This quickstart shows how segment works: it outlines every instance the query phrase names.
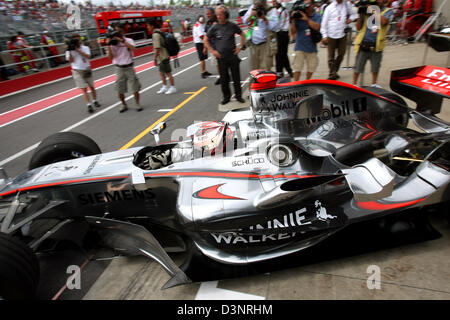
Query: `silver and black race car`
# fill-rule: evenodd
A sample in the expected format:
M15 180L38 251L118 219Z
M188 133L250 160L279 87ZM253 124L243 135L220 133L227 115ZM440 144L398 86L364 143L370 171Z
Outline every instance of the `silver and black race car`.
M449 69L426 66L407 70L394 71L391 80L391 88L418 103L417 109L410 109L399 95L377 88L361 88L337 81L315 80L279 83L276 73L258 70L251 72L250 107L228 112L223 120L196 123L188 127L184 141L103 153L90 138L74 132L57 133L43 140L30 161L30 170L14 178L8 178L3 171L0 180L0 297L32 297L39 278L39 266L35 255L46 242L66 236L82 238L90 230L96 232L106 245L125 255L143 255L156 260L172 276L164 288L200 280L191 276L193 262L208 261L202 270L219 266L224 269L274 260L313 246L350 225L403 211L449 201L450 124L432 115L439 111L443 97L449 98ZM187 261L181 266L176 265L167 253L187 251ZM414 122L416 130L407 128L408 121ZM158 141L159 126L153 132Z

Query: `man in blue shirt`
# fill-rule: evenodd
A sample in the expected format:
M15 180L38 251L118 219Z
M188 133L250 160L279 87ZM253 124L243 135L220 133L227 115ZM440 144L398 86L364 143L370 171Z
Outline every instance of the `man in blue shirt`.
M295 37L295 48L294 46L295 56L293 62L294 81L299 81L304 62L307 64L307 70L306 79L310 79L317 68L318 64L318 56L317 45L312 41L311 30L320 31L320 27L321 19L320 15L315 12L312 0L304 0L305 8L305 12L300 11L301 17L296 19L293 16L297 13L292 12L291 17L292 19L290 29L291 37Z

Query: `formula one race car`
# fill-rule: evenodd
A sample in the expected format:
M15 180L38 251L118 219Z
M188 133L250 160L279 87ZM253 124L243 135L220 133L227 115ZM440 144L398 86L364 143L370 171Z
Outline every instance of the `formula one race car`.
M450 125L431 114L439 110L443 97L449 98L449 69L426 66L407 70L393 71L390 88L418 102L418 110L410 109L399 95L377 88L361 88L337 81L313 80L278 84L276 73L259 70L252 71L251 108L228 112L223 120L198 123L188 126L185 141L123 150L102 154L94 141L80 134L68 132L55 134L42 141L30 162L30 170L14 178L0 177L0 296L7 298L32 296L39 278L39 266L35 255L46 242L64 238L82 238L88 230L96 232L105 244L123 254L142 255L157 260L171 276L164 288L200 280L192 276L195 263L198 272L198 261L211 261L200 268L205 274L210 267L219 265L225 269L271 261L315 245L349 225L411 209L449 201L450 163ZM181 267L174 263L168 253L187 251L187 260ZM410 119L422 132L406 128ZM156 137L161 128L155 128Z

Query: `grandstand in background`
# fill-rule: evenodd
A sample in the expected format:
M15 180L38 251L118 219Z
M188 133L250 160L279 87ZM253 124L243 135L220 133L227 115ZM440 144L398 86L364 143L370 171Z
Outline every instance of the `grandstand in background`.
M48 30L53 36L56 42L61 42L63 34L68 31L66 24L68 1L59 1L54 0L34 1L14 0L12 1L0 0L0 42L0 51L6 50L6 43L11 35L16 35L20 31L24 33L27 37L27 41L32 45L39 45L40 35L44 30ZM81 29L90 29L95 30L96 27L94 17L96 13L104 11L127 10L136 10L169 9L173 10L170 18L172 26L176 29L181 30L181 21L187 18L194 22L199 14L204 14L204 8L210 3L214 3L217 1L205 1L205 5L192 1L193 5L189 6L177 5L172 6L168 5L161 5L149 6L137 4L133 1L134 4L123 6L111 4L107 5L97 5L88 2L74 1L80 7L81 13ZM231 14L232 18L237 17L237 10L232 9ZM90 36L95 37L94 31L90 31ZM160 3L160 1L154 1L154 3ZM241 1L236 1L236 3L241 3ZM147 4L151 1L145 1Z

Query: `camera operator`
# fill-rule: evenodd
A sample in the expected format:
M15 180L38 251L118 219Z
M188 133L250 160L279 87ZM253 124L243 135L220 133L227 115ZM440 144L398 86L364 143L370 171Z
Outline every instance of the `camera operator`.
M316 43L312 40L311 29L319 32L320 28L321 19L320 15L315 12L312 0L304 0L306 1L294 4L291 14L291 24L290 29L291 37L295 37L294 58L293 63L294 81L299 81L304 62L306 61L307 69L306 79L310 79L317 68L318 64L318 52Z
M108 39L108 43L107 52L108 56L116 67L116 76L115 89L118 93L120 99L122 103L119 112L125 112L128 108L128 107L125 101L125 94L128 90L128 84L134 95L137 111L143 110L139 103L139 92L141 85L136 75L133 64L133 55L132 53L135 49L135 41L124 36L124 29L122 25L115 26L115 30L110 30L107 35Z
M328 57L329 75L328 79L335 80L339 78L338 71L345 54L347 42L345 30L350 23L358 17L354 15L350 3L346 0L334 0L331 4L327 6L322 17L321 32L323 37L322 42L328 46ZM337 57L334 56L337 49Z
M261 69L270 69L272 63L268 60L272 58L269 43L268 31L276 31L279 24L278 17L275 10L271 10L268 14L266 0L255 0L253 5L250 6L243 18L244 23L248 24L250 27L246 37L251 41L247 41L247 44L250 48L250 70Z
M392 16L394 12L392 9L385 7L385 0L364 0L357 2L359 16L356 23L356 27L359 32L355 39L354 45L356 54L355 71L353 77L353 84L356 85L360 73L364 73L365 65L368 59L371 61L372 87L380 87L377 83L378 74L381 66L382 52L385 46L386 35L389 24L389 20ZM381 25L376 25L378 20ZM381 16L377 20L377 15Z
M76 85L76 87L81 89L87 105L87 109L89 113L94 112L93 104L96 108L101 106L96 99L96 91L94 85L92 73L89 60L90 58L90 48L82 44L81 38L79 34L74 34L65 42L68 46L65 54L66 56L66 60L71 63L72 75ZM89 87L92 95L92 104L90 101L89 95L86 88Z

